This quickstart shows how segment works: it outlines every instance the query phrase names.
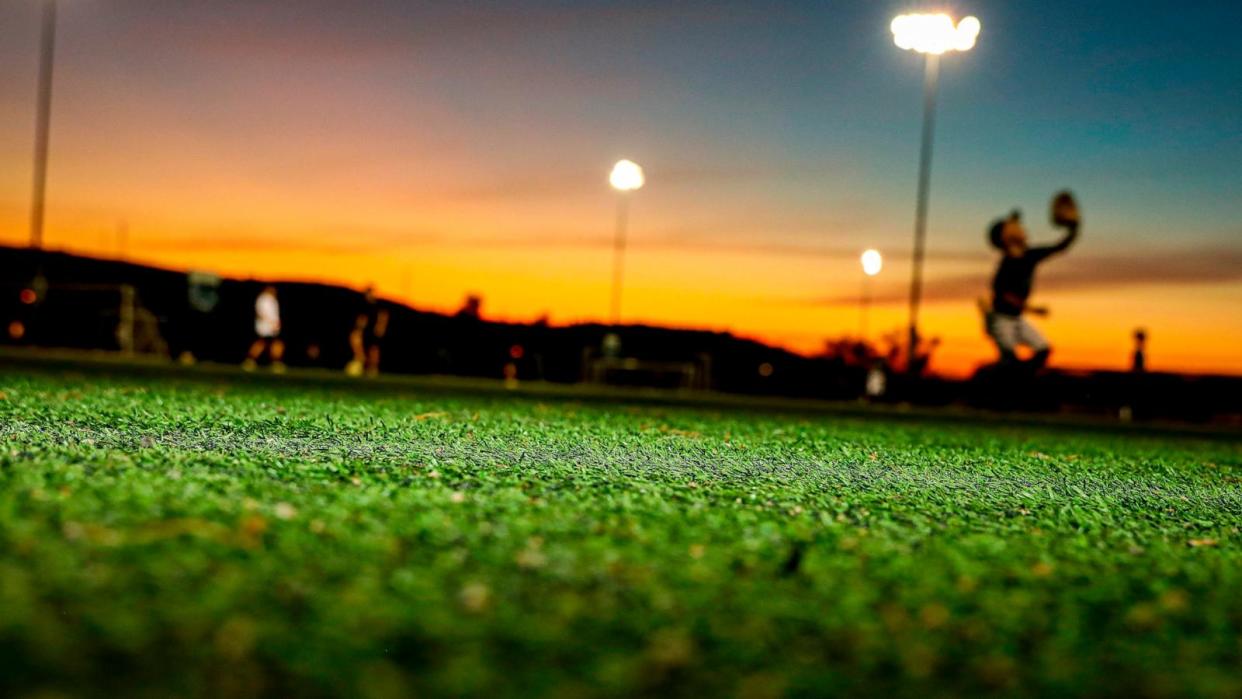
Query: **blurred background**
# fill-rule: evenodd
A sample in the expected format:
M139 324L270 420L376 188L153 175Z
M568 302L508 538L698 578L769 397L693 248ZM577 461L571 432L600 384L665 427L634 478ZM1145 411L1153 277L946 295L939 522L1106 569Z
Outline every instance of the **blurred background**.
M1041 268L1035 296L1053 310L1039 325L1054 344L1053 365L1069 371L1129 371L1137 327L1148 333L1147 371L1224 376L1242 373L1242 129L1242 57L1228 28L1242 25L1238 3L1001 2L402 2L61 0L57 5L42 250L72 254L72 259L30 250L32 162L44 2L15 0L0 5L0 233L7 315L26 324L7 344L74 345L63 320L42 329L20 293L33 288L40 304L76 283L80 298L129 282L137 299L98 302L102 337L116 336L108 313L150 315L151 350L177 357L189 342L191 270L220 278L223 301L209 312L232 334L195 354L231 363L246 352L258 286L244 280L312 283L321 296L281 289L291 364L339 365L348 359L349 310L327 321L318 308L344 307L367 285L396 310L385 366L400 370L501 375L515 358L532 362L526 343L565 344L516 376L580 378L590 372L582 353L606 354L620 194L607 181L614 162L624 157L642 165L645 185L625 197L624 299L619 326L701 331L673 340L632 333L616 356L695 363L698 379L714 376L737 350L722 338L770 348L738 365L751 382L775 376L775 364L846 354L861 340L876 357L905 342L925 58L895 47L889 21L899 13L932 9L983 23L976 47L941 58L920 331L936 343L926 373L960 380L996 357L974 304L986 292L997 256L984 242L988 223L1016 207L1024 210L1034 241L1053 240L1046 204L1056 189L1071 187L1084 208L1083 237L1072 251ZM466 371L455 316L497 323L485 367ZM139 267L94 267L81 257L156 267L179 276L138 281ZM858 256L868 248L883 253L883 270L865 282ZM571 342L531 335L578 327Z

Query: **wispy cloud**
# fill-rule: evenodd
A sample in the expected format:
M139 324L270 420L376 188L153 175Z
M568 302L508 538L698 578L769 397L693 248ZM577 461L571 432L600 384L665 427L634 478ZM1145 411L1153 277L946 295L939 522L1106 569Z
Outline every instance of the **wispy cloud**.
M318 253L332 255L348 255L367 254L392 248L395 239L406 245L415 245L433 243L438 240L436 236L418 233L378 236L371 234L357 237L350 232L332 236L300 237L296 239L284 237L232 235L208 235L189 237L144 237L140 242L140 247L145 251L168 253L236 252L241 253Z
M542 174L525 172L521 177L503 176L490 181L483 180L462 185L431 186L406 197L412 201L427 201L460 203L497 200L523 200L591 195L603 191L606 163L602 163L598 171L583 170ZM648 181L664 188L685 188L737 184L786 182L822 182L828 177L841 175L849 166L845 164L811 164L796 162L774 162L765 164L716 162L664 168L647 164L645 171Z
M286 58L293 55L348 59L410 53L435 46L492 45L513 40L527 41L534 37L595 30L612 33L649 30L658 27L701 26L715 24L753 24L789 14L777 8L752 6L746 3L697 0L672 3L662 2L521 4L415 3L394 0L365 4L312 0L258 3L221 1L165 10L164 3L150 3L165 11L182 15L183 22L154 21L134 23L127 39L147 41L156 38L173 41L193 51L215 55L223 51L233 55Z
M144 249L162 252L306 252L362 255L401 249L448 248L471 250L570 249L610 249L615 244L611 236L577 236L570 234L543 234L500 236L463 236L424 232L392 231L339 231L329 235L308 235L296 237L272 236L207 235L184 238L152 238L141 241ZM651 237L630 240L630 250L732 254L843 260L855 260L861 251L855 246L720 240L680 230ZM986 264L987 256L981 253L949 250L928 253L928 259Z
M1052 262L1038 272L1037 288L1044 290L1071 291L1143 285L1195 285L1242 281L1242 247L1208 247L1188 251L1160 252L1126 255L1069 256ZM989 266L976 274L954 276L928 280L924 287L923 299L928 302L947 302L973 299L988 293L992 271ZM874 303L906 303L908 290L903 285L893 285L879 290L873 297ZM814 305L852 305L858 302L857 294L805 300L801 302Z

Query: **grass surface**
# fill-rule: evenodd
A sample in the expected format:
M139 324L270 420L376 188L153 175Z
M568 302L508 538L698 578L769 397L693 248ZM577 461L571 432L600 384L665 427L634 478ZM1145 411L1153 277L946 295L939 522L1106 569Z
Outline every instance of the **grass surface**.
M1020 695L1242 695L1242 451L1236 442L838 417L471 397L361 394L340 388L53 375L0 372L0 693L409 696L413 694L791 696L837 693L933 697L991 690Z

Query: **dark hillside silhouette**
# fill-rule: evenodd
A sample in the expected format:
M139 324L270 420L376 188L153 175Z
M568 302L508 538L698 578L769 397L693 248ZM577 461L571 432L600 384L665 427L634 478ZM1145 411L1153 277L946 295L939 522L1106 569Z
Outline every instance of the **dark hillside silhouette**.
M270 282L279 289L286 365L342 370L351 358L349 335L363 301L363 291L317 283L222 279L213 294L218 300L209 314L193 308L188 274L134 263L22 248L0 247L0 319L11 332L14 321L22 324L21 337L0 331L0 343L17 346L117 350L122 285L132 287L137 317L147 319L163 344L135 343L138 351L155 351L174 359L187 349L201 361L241 364L254 337L255 296ZM492 322L465 312L452 315L422 311L381 298L391 317L384 347L382 370L387 373L436 374L502 378L511 364L517 379L570 383L584 380L586 358L599 350L608 332L620 333L623 357L658 363L696 362L709 368L707 388L724 392L838 400L862 397L869 363L852 360L849 352L810 358L726 333L643 326L610 327L596 323L554 327L542 322L527 324ZM931 377L916 380L894 375L883 400L933 404L968 403L999 409L1074 410L1142 419L1242 421L1242 378L1123 372L1048 372L1023 390L1030 398L1019 404L989 391L987 381L953 381ZM662 385L656 377L646 385Z

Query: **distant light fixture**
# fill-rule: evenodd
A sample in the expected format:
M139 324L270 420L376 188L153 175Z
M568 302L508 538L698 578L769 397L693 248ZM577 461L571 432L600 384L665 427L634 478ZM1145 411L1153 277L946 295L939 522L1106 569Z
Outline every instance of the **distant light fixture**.
M613 256L613 277L610 306L610 321L613 326L619 326L621 317L621 301L624 271L624 261L628 224L629 193L643 187L645 183L643 169L631 160L623 159L615 163L609 175L609 181L612 187L622 194L617 197L617 219Z
M949 51L968 51L974 46L981 27L979 20L972 16L965 17L955 25L952 19L946 14L905 14L893 19L890 26L896 46L906 50L913 50L920 53L939 55Z
M947 14L908 14L895 17L890 25L895 45L904 50L912 50L924 54L924 86L922 142L920 151L914 227L914 251L912 256L907 357L907 366L912 373L916 365L916 348L919 344L918 319L922 295L923 262L925 253L933 131L936 96L938 90L939 62L941 54L951 51L965 52L973 48L981 29L981 24L977 18L968 16L955 23Z
M645 183L643 168L632 161L624 159L615 164L609 176L609 181L612 187L620 191L626 192L640 189Z
M875 276L881 271L883 262L881 254L878 250L872 249L868 249L861 254L861 262L864 273L868 276Z

